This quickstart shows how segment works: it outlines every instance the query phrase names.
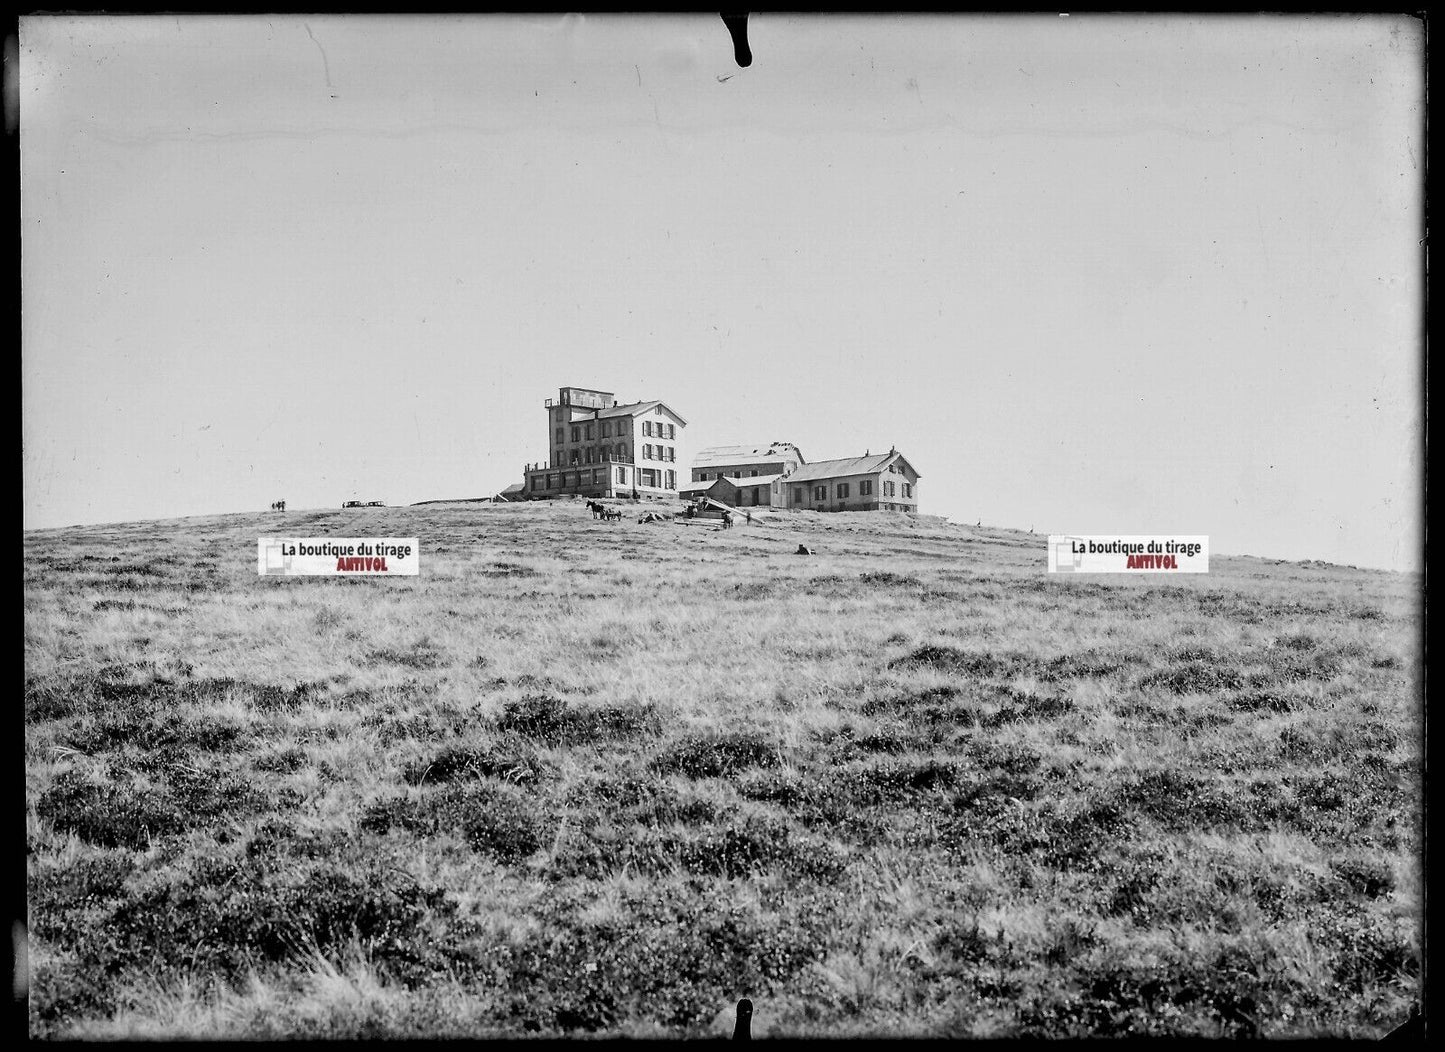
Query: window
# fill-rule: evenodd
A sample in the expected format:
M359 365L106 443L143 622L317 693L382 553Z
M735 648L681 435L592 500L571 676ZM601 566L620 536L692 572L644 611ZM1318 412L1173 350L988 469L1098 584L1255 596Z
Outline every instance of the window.
M547 489L553 489L558 488L558 482L559 476L554 474L549 474L547 477Z
M626 469L622 467L618 467L616 470L616 481L619 483L626 483Z
M671 490L676 488L675 471L671 470L666 472L666 484L665 488Z
M652 459L652 444L644 444L643 449L643 459Z
M570 451L570 455L568 463L572 465L577 465L580 461L580 450L575 448Z
M804 487L793 487L793 500L795 504L802 504L804 501Z
M860 482L860 495L871 495L873 492L873 484L872 480L864 480Z
M612 448L610 444L604 444L601 448L601 459L605 461L611 457Z
M671 439L675 439L675 425L669 424L667 426L667 438Z
M750 477L757 477L759 472L755 469L750 471Z
M628 459L628 448L624 444L619 444L617 448L617 456L624 461Z
M585 448L585 463L591 464L594 459L594 447L589 446Z
M601 469L594 468L592 472L592 480L593 484L599 484L602 480L600 476L601 474Z
M610 436L611 432L611 423L603 421L600 426L600 437L606 438Z
M814 496L815 500L820 501L826 500L827 490L826 484L814 487Z
M575 442L580 441L581 435L581 428L577 425L573 425L571 428L571 441Z
M668 456L667 458L669 462L675 462L676 458L675 453L675 447L668 447Z
M555 442L560 445L564 440L564 429L560 427L555 428Z
M595 429L593 423L588 423L585 427L585 436L588 441L592 440L595 436Z
M837 496L840 500L849 496L849 485L846 483L839 483L837 486Z
M652 421L644 421L642 427L644 436L652 436Z
M909 499L912 495L912 488L910 484L904 483L902 486L902 496Z

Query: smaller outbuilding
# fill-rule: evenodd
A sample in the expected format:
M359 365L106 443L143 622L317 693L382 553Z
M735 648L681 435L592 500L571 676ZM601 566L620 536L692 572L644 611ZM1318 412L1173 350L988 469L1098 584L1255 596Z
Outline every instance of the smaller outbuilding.
M738 490L737 483L744 480L717 478L709 481L697 481L683 485L679 490L679 496L685 500L697 500L705 498L735 507L738 500Z

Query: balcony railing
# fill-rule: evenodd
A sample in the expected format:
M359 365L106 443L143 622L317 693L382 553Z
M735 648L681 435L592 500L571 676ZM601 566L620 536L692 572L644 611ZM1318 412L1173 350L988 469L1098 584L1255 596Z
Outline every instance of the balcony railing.
M592 462L579 461L575 463L557 464L529 463L524 466L524 472L548 470L556 471L563 470L583 469L594 466L600 466L605 464L629 466L635 466L635 461L630 458L624 458L614 454L604 456L600 455Z

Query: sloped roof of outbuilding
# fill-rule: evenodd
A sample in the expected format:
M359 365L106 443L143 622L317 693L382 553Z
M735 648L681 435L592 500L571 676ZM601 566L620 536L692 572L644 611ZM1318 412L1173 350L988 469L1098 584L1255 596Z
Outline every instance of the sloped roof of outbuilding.
M789 482L800 482L871 473L881 471L894 459L905 459L896 450L886 453L834 460L822 461L802 466L786 477Z
M735 445L710 447L699 452L693 462L693 466L700 467L776 457L796 457L801 464L805 462L800 450L792 443L772 443L765 445Z
M785 477L781 472L767 475L739 477L729 476L725 479L737 488L744 488L761 485L769 486L775 481Z

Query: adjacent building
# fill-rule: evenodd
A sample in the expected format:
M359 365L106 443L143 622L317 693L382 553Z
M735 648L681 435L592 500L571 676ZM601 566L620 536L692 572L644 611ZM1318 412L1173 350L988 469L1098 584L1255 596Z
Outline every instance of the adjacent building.
M751 478L786 474L807 462L797 446L788 442L775 442L767 445L710 447L699 452L692 465L692 482L699 482L724 477L737 478Z
M894 448L886 453L818 462L801 466L772 483L771 503L776 507L800 510L829 511L867 511L872 510L918 512L918 471Z
M637 497L676 498L679 484L679 463L686 463L684 437L687 420L660 400L618 403L611 392L563 386L555 399L545 399L549 439L549 456L545 463L527 465L524 471L524 494L527 499L573 495L596 497Z
M751 506L767 506L773 504L774 483L803 464L805 460L797 446L788 442L774 442L766 445L719 446L706 448L698 454L692 465L692 482L681 491L688 496L703 492L712 497L738 507ZM708 486L718 480L727 480L729 486L713 489Z

